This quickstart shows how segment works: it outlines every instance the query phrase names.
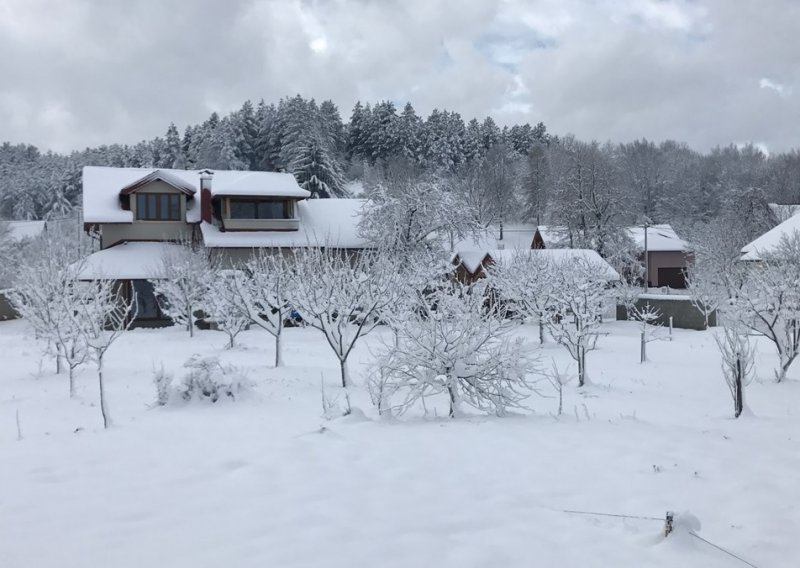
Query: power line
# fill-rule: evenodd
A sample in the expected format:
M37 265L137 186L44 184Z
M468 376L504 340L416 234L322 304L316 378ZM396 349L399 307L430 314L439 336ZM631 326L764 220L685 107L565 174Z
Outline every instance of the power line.
M693 531L688 531L689 534L694 537L709 545L722 552L732 557L753 568L758 568L757 566L733 553L701 537Z
M620 514L616 514L596 512L587 511L569 510L558 510L565 513L578 514L590 515L597 516L604 516L622 518L628 518L646 520L660 521L663 522L664 518L651 517L645 516L640 516Z

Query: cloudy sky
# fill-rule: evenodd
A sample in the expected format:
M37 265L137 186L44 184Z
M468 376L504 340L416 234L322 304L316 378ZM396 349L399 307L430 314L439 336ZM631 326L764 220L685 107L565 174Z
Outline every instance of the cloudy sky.
M543 121L551 132L601 140L628 141L640 137L681 140L702 151L718 144L754 142L774 152L800 146L800 2L789 0L474 0L450 2L427 0L0 0L0 141L25 142L60 151L114 142L129 143L163 134L171 120L180 127L204 120L212 111L227 112L247 99L272 101L296 93L335 101L346 120L355 101L410 100L422 115L437 107L459 111L466 119L491 114L500 124Z

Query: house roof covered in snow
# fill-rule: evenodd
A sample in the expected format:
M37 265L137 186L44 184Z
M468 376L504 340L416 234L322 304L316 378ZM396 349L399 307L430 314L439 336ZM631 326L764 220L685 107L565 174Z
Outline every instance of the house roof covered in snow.
M489 250L483 249L461 250L454 253L452 262L463 266L469 273L474 275L486 268L493 262L501 265L511 263L523 261L527 258L533 258L540 259L558 266L562 266L577 262L585 262L597 270L599 275L609 281L619 280L619 273L595 251L587 249L519 249L505 249Z
M533 239L536 232L536 225L532 224L503 224L502 228L498 225L493 225L487 228L483 234L473 237L464 239L455 244L455 250L474 250L529 249L532 247Z
M151 242L127 242L96 252L87 257L78 277L81 280L113 279L117 280L163 278L163 258L170 253L181 250L181 245L171 243Z
M751 261L763 260L764 257L776 252L782 240L791 237L800 231L800 215L794 215L746 245L741 250L742 255L740 260Z
M685 252L689 250L689 245L685 240L681 239L669 224L648 225L647 232L647 247L649 252L661 252L674 251ZM538 230L547 248L569 246L569 232L565 227L555 226L539 226ZM630 226L625 230L640 250L644 250L644 236L645 230L643 226Z
M18 242L28 238L34 238L40 235L45 229L46 221L42 220L27 220L25 221L0 221L4 225L8 228L8 236L10 240Z
M522 261L528 258L537 258L558 266L566 266L572 263L583 262L594 268L599 276L609 281L615 281L621 278L615 269L595 251L590 249L568 249L550 249L506 250L488 251L491 258L498 264L503 264Z
M132 211L122 210L119 197L121 192L134 190L148 182L158 179L177 187L188 195L193 195L200 189L200 173L206 170L185 170L169 169L100 167L88 166L83 169L83 207L84 221L88 223L127 223L133 221ZM211 185L212 196L285 197L301 199L309 197L311 193L300 188L292 174L271 172L220 170L213 173ZM187 200L186 222L200 222L200 209L199 198Z
M326 244L332 247L345 249L370 247L369 242L359 234L359 222L364 203L364 199L340 199L333 198L304 200L297 203L296 210L299 221L299 229L295 231L221 231L217 226L206 223L200 225L205 246L212 248L245 248L266 247L270 248L315 246Z

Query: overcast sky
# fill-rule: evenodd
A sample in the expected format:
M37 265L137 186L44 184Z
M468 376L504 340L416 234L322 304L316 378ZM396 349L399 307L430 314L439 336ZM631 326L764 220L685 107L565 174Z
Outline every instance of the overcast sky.
M332 98L347 121L355 101L393 100L401 106L407 99L425 116L435 107L457 110L466 119L491 115L501 124L543 121L551 132L601 140L628 141L640 137L681 140L702 151L718 144L753 142L775 152L800 145L800 3L793 0L477 0L442 2L431 0L51 0L0 0L0 141L26 142L61 151L114 142L130 143L163 134L171 120L181 129L205 119L212 111L227 112L247 99L272 101L297 93L320 100Z

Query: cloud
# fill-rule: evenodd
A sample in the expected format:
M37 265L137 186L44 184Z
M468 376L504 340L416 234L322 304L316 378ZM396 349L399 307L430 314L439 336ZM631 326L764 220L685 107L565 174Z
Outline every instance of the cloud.
M800 5L789 0L731 2L724 0L474 0L457 4L422 0L205 0L188 3L178 0L69 0L6 0L0 4L0 53L13 54L0 60L0 140L35 143L43 148L66 150L114 142L132 143L164 133L171 120L181 127L204 120L211 111L228 112L247 99L272 101L295 94L335 101L346 119L356 100L410 100L422 116L437 108L448 108L468 119L493 113L500 124L543 121L554 133L574 132L578 137L627 141L638 137L679 139L701 149L734 141L757 141L777 152L800 144L793 125L800 119L800 103L791 93L800 76L796 30L800 24Z
M774 91L783 97L787 97L791 94L791 90L784 85L780 83L771 80L767 78L762 77L759 81L759 87L763 89L769 89Z

